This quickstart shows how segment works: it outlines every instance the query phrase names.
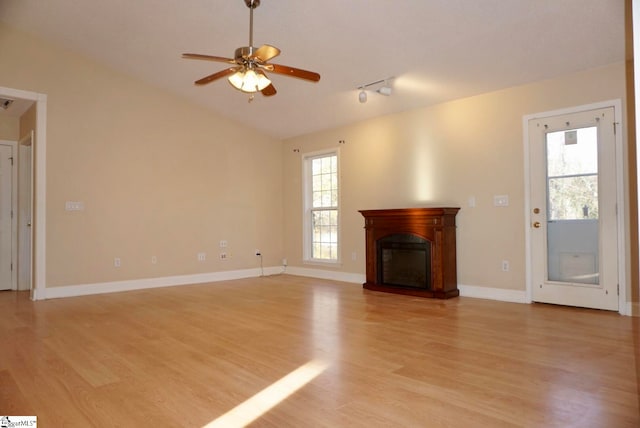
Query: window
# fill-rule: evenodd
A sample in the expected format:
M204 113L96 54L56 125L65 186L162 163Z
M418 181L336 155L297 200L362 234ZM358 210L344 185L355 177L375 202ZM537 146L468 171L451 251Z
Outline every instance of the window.
M304 232L304 260L337 263L339 259L339 241L338 237L339 223L338 153L334 152L310 155L304 158L305 189Z

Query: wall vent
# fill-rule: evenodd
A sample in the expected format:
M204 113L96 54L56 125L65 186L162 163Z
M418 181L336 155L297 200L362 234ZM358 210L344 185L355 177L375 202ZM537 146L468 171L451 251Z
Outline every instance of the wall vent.
M3 98L0 97L0 107L2 107L2 109L6 110L12 105L14 101L13 99Z

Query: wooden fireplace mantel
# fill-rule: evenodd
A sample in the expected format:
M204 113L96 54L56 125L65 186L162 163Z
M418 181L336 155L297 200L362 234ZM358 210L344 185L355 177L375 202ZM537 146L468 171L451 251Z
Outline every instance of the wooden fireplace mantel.
M456 246L455 217L460 208L453 207L439 207L435 208L421 208L366 210L359 211L365 217L366 245L366 282L362 285L366 289L425 297L444 298L458 297L456 262ZM378 263L377 240L393 234L411 234L425 239L431 243L431 280L429 289L419 289L411 287L402 287L380 284L378 280Z

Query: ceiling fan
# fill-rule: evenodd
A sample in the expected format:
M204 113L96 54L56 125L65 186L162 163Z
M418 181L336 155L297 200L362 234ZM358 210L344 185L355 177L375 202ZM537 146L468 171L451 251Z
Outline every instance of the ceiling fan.
M316 82L320 80L320 75L314 72L283 65L268 63L268 61L279 55L281 51L276 47L265 44L256 49L253 45L253 10L260 5L260 0L243 0L250 11L249 46L237 48L233 59L215 56L191 53L183 53L182 58L204 60L234 64L234 66L217 72L195 81L195 85L204 85L227 76L230 84L239 90L251 94L249 101L253 100L253 93L260 92L265 96L272 96L278 93L264 71L266 71Z

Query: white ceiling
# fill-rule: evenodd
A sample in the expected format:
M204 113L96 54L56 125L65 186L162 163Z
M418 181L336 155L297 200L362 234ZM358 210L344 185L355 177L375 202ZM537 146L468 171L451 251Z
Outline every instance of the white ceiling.
M248 45L249 10L243 0L0 0L0 20L99 61L111 67L204 105L220 114L278 138L287 138L387 114L487 92L624 60L624 0L264 0L254 13L254 45L270 44L282 49L282 54L271 62L319 72L323 78L317 84L271 73L278 95L268 98L257 95L253 103L247 103L248 96L233 89L224 79L202 87L193 86L193 81L227 67L224 63L181 59L181 53L188 52L233 57L235 48ZM394 94L389 98L370 92L367 103L359 104L357 86L395 75Z

